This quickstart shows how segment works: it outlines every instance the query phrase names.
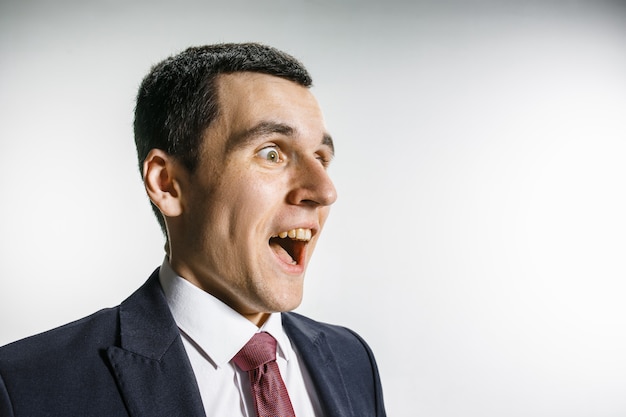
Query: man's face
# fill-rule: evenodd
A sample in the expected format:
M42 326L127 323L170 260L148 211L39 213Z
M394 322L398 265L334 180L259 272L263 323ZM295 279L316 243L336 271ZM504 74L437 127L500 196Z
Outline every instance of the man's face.
M336 199L336 191L327 173L327 167L333 155L333 146L317 102L308 89L285 79L257 73L238 73L219 76L218 83L220 111L218 117L206 131L197 169L181 181L181 200L183 211L171 233L171 262L177 272L252 320L261 313L290 310L300 305L305 271L332 204Z

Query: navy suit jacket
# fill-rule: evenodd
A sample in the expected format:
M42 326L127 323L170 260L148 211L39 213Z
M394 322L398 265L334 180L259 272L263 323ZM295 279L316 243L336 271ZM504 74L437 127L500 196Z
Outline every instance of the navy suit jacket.
M118 307L103 310L81 320L0 348L0 417L74 416L79 417L97 416L198 417L205 415L198 387L177 326L171 314L159 283L157 269L144 285ZM380 379L372 351L360 337L346 328L320 323L294 313L282 313L284 329L299 353L311 376L325 416L350 417L385 416Z

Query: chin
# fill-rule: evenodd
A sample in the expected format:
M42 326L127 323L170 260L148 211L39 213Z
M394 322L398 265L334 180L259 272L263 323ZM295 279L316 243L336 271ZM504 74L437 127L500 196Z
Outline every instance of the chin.
M303 297L302 290L297 293L293 293L285 294L283 297L279 298L274 297L274 299L271 303L273 308L269 311L278 312L286 312L291 311L297 308L301 304Z

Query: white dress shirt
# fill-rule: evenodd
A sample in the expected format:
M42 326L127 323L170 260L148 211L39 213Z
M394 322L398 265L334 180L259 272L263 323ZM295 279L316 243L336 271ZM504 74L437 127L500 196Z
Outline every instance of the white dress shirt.
M158 275L170 309L181 332L183 343L190 360L201 395L205 411L207 416L250 417L256 416L247 373L240 370L231 360L256 332L265 331L271 334L277 341L277 362L291 400L295 412L298 417L309 417L322 416L318 400L308 373L283 329L280 313L271 314L264 325L260 328L219 300L177 275L172 269L166 256Z

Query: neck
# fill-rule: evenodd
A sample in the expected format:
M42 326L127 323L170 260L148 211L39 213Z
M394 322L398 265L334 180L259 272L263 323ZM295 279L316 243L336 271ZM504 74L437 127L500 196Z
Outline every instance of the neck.
M253 323L259 328L266 322L270 315L270 313L255 313L251 314L243 314L244 317Z

